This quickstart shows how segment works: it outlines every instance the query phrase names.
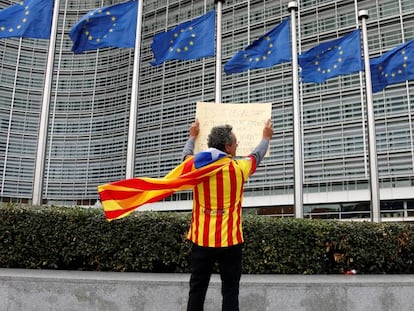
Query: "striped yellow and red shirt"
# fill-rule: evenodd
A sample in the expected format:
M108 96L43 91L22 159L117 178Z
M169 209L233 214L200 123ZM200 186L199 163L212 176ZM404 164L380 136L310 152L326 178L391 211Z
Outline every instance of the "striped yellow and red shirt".
M189 240L198 245L206 247L226 247L238 244L243 243L242 222L241 215L244 183L247 179L256 169L256 161L252 156L247 158L238 160L231 160L229 164L213 175L205 177L194 187L193 192L194 196L193 201L192 219L190 228L187 236Z
M141 177L122 180L98 186L98 190L105 215L108 221L122 218L134 212L136 209L145 204L159 201L177 191L188 189L192 189L207 177L212 176L219 172L232 163L231 157L223 157L200 167L196 168L194 164L194 157L190 157L175 168L162 178L157 178Z
M164 178L154 178L144 177L128 179L98 186L98 190L106 217L108 221L125 217L144 204L158 201L177 191L188 189L193 189L194 196L191 226L188 233L188 238L197 245L209 247L226 247L242 243L243 239L241 220L241 213L244 183L247 179L256 170L256 160L252 155L243 159L235 160L228 156L211 159L204 159L201 152L197 157L191 156L171 171Z

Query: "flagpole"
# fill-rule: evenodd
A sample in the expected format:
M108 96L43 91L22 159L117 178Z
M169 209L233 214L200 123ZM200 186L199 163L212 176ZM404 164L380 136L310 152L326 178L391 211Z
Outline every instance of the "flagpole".
M368 41L366 21L368 17L368 10L359 10L359 17L361 21L363 44L364 63L365 69L366 92L367 110L368 135L369 149L370 180L371 204L371 220L376 223L380 223L380 204L379 187L377 161L376 140L375 120L374 115L372 91L372 87L370 66L368 46Z
M137 17L136 32L135 41L134 64L132 84L131 97L130 109L129 124L128 139L127 150L126 173L126 179L134 177L135 164L136 150L136 129L137 125L138 99L138 89L140 66L140 56L141 38L142 20L143 4L143 0L138 1Z
M293 113L293 119L294 151L294 200L295 218L303 218L303 175L302 142L301 115L299 97L299 84L298 67L296 29L296 12L298 8L298 5L296 1L292 1L288 3L288 9L291 14L291 40L292 62L292 79Z
M365 124L364 94L363 85L364 84L363 77L363 72L359 71L360 88L361 108L361 118L362 138L365 143L366 140L367 135L366 131ZM369 173L368 164L367 145L363 143L364 171L365 176L368 177ZM360 29L359 28L358 3L356 2L359 0L354 0L355 19L356 21L356 29Z
M217 25L216 36L216 75L215 80L216 78L215 100L216 103L221 103L222 101L221 83L222 81L222 45L222 4L223 0L216 0L217 5L216 20Z
M55 49L58 22L59 8L59 0L54 0L54 6L48 52L44 86L39 127L37 149L36 155L34 176L32 196L32 204L38 206L42 204L44 170L45 158L47 143L50 99L53 74L53 69Z

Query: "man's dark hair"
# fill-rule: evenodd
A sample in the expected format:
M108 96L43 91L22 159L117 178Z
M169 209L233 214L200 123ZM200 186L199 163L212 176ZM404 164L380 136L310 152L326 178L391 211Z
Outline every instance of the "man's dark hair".
M226 144L230 146L233 142L233 138L231 134L232 132L232 126L230 125L226 125L222 126L216 126L212 128L210 133L208 136L207 140L207 144L209 148L215 148L221 151L226 152L225 147Z

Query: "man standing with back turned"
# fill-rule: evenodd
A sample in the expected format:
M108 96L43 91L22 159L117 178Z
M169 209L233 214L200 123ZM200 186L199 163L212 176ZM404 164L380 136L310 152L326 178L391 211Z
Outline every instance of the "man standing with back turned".
M266 153L273 134L272 122L268 120L264 126L261 141L250 155L242 159L235 159L237 146L237 138L230 125L213 127L207 139L208 149L193 156L195 138L199 135L199 123L197 119L190 127L190 136L183 149L183 159L194 157L193 165L198 169L215 162L222 162L223 166L215 174L204 178L193 189L193 204L191 225L187 236L189 240L193 242L191 254L191 272L189 298L187 307L187 311L202 311L208 286L215 263L217 262L222 283L222 311L239 310L239 285L242 269L242 249L243 239L241 214L244 183L254 172Z

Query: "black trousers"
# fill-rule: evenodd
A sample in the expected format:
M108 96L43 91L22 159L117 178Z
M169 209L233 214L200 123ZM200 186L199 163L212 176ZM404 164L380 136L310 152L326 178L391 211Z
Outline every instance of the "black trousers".
M221 290L223 299L222 302L222 311L239 311L239 286L242 269L242 244L223 248L201 247L194 244L192 248L191 257L191 271L189 298L187 307L187 311L202 311L204 308L204 302L210 279L215 263L218 263L222 286Z

